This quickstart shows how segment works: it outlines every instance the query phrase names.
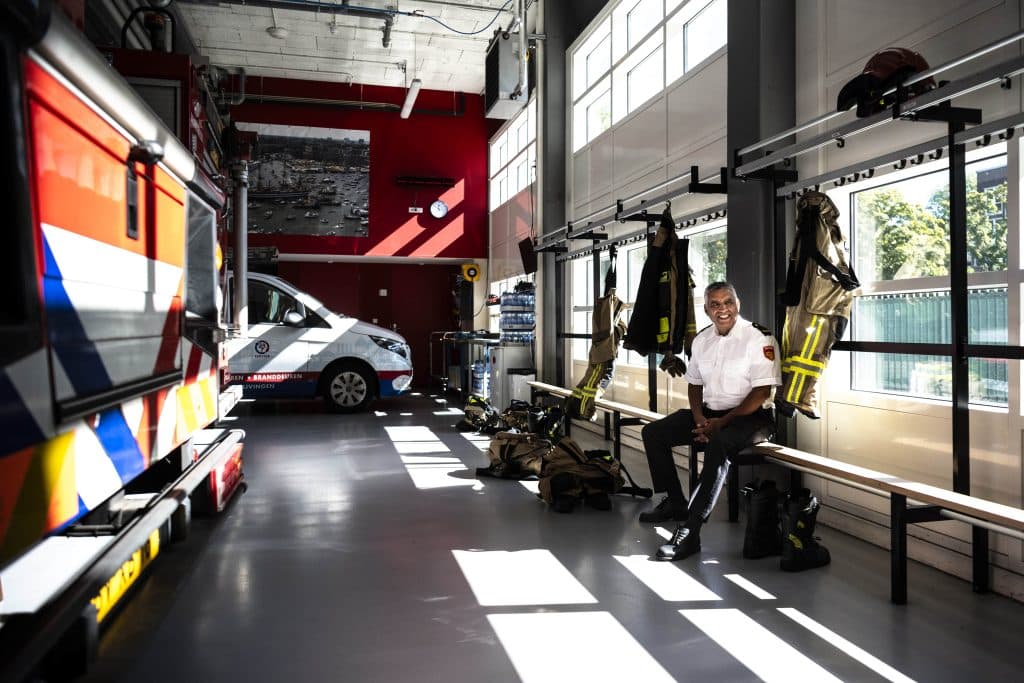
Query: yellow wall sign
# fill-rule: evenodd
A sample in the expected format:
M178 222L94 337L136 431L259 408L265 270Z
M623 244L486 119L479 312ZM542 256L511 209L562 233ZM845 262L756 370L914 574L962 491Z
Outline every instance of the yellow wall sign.
M97 623L101 623L128 590L138 579L149 564L159 553L160 549L160 530L154 530L150 535L146 543L133 553L121 566L101 589L98 595L90 601L97 608Z

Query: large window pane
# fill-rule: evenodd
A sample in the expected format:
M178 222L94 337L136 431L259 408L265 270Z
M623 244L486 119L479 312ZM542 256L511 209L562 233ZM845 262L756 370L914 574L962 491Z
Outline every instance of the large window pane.
M585 90L595 83L611 69L611 37L609 33L601 41L586 57L585 61L586 65L586 83Z
M947 277L949 272L949 206L948 171L938 170L915 178L858 192L853 195L853 209L855 221L855 264L862 281L884 281L928 277ZM970 272L998 272L1006 269L1006 239L1007 225L1005 209L1007 187L1006 157L1002 155L967 165L968 267Z
M854 316L856 339L862 341L921 343L950 343L950 292L938 291L863 296L854 299ZM900 354L854 354L853 384L856 389L905 394L929 398L951 399L951 363L949 358ZM1008 291L1006 287L971 289L968 294L969 342L982 344L1008 344ZM1007 366L1003 359L969 359L970 401L996 405L1007 405Z
M639 107L638 106L663 89L664 84L662 51L659 46L627 74L627 106L630 113Z
M715 0L693 17L685 26L684 31L685 53L685 69L690 70L703 61L727 42L727 0Z
M633 5L626 15L627 27L627 49L633 49L646 34L650 32L662 17L662 0L641 0Z
M586 142L587 144L611 126L611 93L610 88L598 94L591 104L586 109Z
M688 261L694 275L697 297L702 296L703 289L712 282L722 281L726 280L726 227L722 226L711 230L689 235Z
M943 400L952 400L952 365L949 357L926 356L906 354L880 354L854 353L853 389L884 393L891 393ZM1007 361L1002 359L975 359L969 359L969 399L972 403L1006 407L1008 396Z
M574 101L578 99L607 72L611 65L611 17L604 20L574 51L572 55L572 97ZM607 62L602 73L600 66L603 61Z
M949 343L951 306L950 291L935 291L869 295L854 298L853 316L857 341L919 343ZM968 290L968 339L971 344L1008 344L1008 291L1006 286Z

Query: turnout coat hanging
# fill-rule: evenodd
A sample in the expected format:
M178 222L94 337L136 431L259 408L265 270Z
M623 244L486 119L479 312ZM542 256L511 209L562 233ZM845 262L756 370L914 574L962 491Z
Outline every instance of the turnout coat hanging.
M781 413L791 417L798 410L809 418L817 419L817 384L826 368L832 347L843 335L848 324L853 292L861 285L848 262L843 237L837 223L838 209L825 194L809 190L799 200L796 238L790 257L783 303L788 307L782 338L782 387L776 392L776 404Z
M661 367L675 376L681 376L685 370L681 359L674 357L689 349L696 332L693 297L693 283L687 263L688 240L678 240L669 207L666 207L643 268L638 289L623 346L644 356L650 353L658 353L666 355Z
M588 366L582 379L578 383L567 403L567 413L572 417L589 420L595 419L596 411L595 401L602 396L612 381L614 370L614 362L627 325L621 319L621 313L629 307L617 297L613 286L614 270L609 270L607 293L595 302L592 319L592 344L590 349Z

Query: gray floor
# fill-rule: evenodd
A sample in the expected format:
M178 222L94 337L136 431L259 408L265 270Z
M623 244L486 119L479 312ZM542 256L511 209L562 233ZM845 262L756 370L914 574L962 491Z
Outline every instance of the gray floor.
M519 482L474 478L474 469L487 463L484 452L451 427L458 419L428 396L377 404L383 415L334 416L310 406L265 406L237 421L248 433L244 460L249 488L219 519L197 521L188 542L170 548L103 636L100 657L88 681L506 681L695 680L699 681L828 680L1008 681L1021 679L1023 605L998 596L973 594L967 583L915 563L910 566L910 605L894 606L889 601L887 552L825 528L819 532L834 559L829 567L797 574L780 572L777 557L753 561L741 558L742 525L724 521L724 499L702 535L703 553L680 563L639 563L632 573L619 558L650 554L661 541L654 529L635 522L647 502L617 495L611 512L582 508L569 515L553 513ZM675 586L709 589L714 600L666 600L635 574L652 569ZM560 575L593 600L528 604ZM509 551L508 562L490 566L487 575L462 567L454 550L469 561ZM548 559L548 565L500 577L501 569L528 555ZM758 598L725 575L739 575L773 597ZM805 616L829 631L817 634L788 615ZM527 598L524 605L502 603L503 589ZM384 431L399 426L428 428L436 440L423 433ZM499 597L482 606L478 593L489 586ZM517 636L514 626L522 622L528 637Z

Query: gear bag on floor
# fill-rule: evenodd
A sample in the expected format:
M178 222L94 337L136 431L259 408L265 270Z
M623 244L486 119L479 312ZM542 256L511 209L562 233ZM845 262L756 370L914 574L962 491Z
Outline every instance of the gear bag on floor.
M557 498L564 497L579 500L595 494L609 495L618 492L625 484L620 463L606 450L584 451L571 437L564 437L544 457L539 488L541 498L549 504L554 505Z
M531 433L500 432L494 435L487 452L491 464L486 468L477 468L476 475L510 479L521 479L541 475L543 459L552 447L550 442Z

